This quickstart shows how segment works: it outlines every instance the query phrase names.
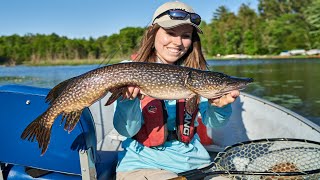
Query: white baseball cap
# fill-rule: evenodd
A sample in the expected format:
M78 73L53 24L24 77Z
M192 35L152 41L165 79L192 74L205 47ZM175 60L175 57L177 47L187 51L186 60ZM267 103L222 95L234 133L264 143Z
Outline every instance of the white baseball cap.
M197 24L199 24L200 24L201 18L198 14L196 14L192 8L188 5L184 3L177 1L173 2L168 2L160 6L155 12L153 16L152 23L153 24L157 24L166 29L168 29L176 27L185 24L189 24L195 27L199 33L203 33ZM169 10L181 10L187 13L189 13L190 14L183 19L179 18L180 19L173 19L170 15L165 13ZM195 16L197 17L199 22L196 24L195 23L191 21L191 15Z

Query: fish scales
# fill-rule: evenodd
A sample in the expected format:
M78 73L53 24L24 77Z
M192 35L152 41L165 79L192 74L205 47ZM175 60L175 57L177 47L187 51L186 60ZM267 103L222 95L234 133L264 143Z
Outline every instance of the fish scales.
M116 66L111 68L117 68L117 73L115 73L112 79L105 78L110 83L111 88L128 85L135 85L139 86L142 91L147 94L153 97L161 99L176 99L177 97L168 96L168 92L179 94L185 91L189 94L193 93L185 87L184 83L184 79L187 75L186 69L169 69L172 67L168 65L168 68L164 68L162 64L160 67L154 66L158 64L145 63L142 65L139 63L133 63L134 65L130 63L124 63L127 65L120 68ZM153 66L147 66L151 64ZM104 69L107 71L109 69ZM174 76L171 75L174 74Z
M254 80L250 78L242 78L232 77L222 73L207 71L203 71L191 68L173 65L154 63L131 62L129 63L122 63L101 67L90 71L81 75L62 82L54 87L48 94L46 99L50 104L47 110L28 125L20 137L23 139L34 140L38 141L41 154L45 153L48 147L50 141L51 127L58 115L62 114L62 121L65 121L64 130L72 131L79 120L83 109L89 106L106 95L109 91L113 93L107 103L110 104L115 100L122 95L122 90L128 86L138 86L143 94L159 99L186 99L198 96L202 96L206 98L213 98L218 97L231 91L237 89L241 89ZM194 103L195 101L190 100L186 103ZM196 107L192 104L187 107Z

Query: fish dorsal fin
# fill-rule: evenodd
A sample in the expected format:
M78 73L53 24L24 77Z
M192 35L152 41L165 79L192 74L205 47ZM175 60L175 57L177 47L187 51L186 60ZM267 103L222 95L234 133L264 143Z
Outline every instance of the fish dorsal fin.
M51 105L53 101L57 98L68 85L71 81L75 79L77 77L73 77L73 78L68 79L60 83L50 90L50 91L46 97L46 104L48 101L50 105Z

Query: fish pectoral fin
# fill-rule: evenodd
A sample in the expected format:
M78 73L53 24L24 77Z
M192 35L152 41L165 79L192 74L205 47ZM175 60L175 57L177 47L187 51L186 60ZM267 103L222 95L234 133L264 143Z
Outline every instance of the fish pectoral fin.
M115 101L121 96L123 95L123 93L127 87L126 86L124 87L112 89L110 91L112 94L109 98L105 104L105 106L107 106L111 104Z
M117 93L113 93L109 98L105 104L105 106L107 106L111 104L115 101L121 96L122 96L122 92L115 92Z
M49 102L49 104L53 104L52 103L62 92L68 85L71 81L72 81L77 77L72 77L74 78L68 79L60 83L51 89L47 96L46 97L46 103Z
M195 95L191 97L186 100L186 110L189 114L193 114L193 112L195 112L197 110L199 102L200 102L200 96L196 95Z
M62 124L64 120L66 121L64 126L64 130L68 131L69 134L72 130L73 130L80 119L80 117L82 113L83 109L81 109L81 110L69 112L70 113L63 112L60 124Z

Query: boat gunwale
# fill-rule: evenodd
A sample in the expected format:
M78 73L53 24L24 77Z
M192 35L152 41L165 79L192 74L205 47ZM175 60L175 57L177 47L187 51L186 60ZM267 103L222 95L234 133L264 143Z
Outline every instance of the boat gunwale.
M268 105L281 111L287 114L288 115L293 117L304 123L314 130L320 133L320 126L319 126L315 123L305 117L302 116L291 110L279 105L267 100L261 98L244 92L241 92L240 96L247 97L262 103L266 105Z

